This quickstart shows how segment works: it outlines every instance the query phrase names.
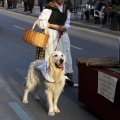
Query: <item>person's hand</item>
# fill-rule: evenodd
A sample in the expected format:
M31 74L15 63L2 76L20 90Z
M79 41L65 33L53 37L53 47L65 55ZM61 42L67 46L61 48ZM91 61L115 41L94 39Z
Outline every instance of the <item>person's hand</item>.
M60 31L66 31L66 27L65 26L61 26L60 29Z
M59 31L66 31L66 30L65 26L56 25L52 24L49 23L49 27L53 28Z

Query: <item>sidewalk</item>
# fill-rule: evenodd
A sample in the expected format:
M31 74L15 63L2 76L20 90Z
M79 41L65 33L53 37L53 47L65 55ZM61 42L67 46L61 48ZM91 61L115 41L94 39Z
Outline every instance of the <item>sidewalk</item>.
M108 25L107 24L105 28L101 28L101 24L98 24L88 23L84 20L80 20L80 18L76 19L75 15L73 12L71 15L71 25L79 27L88 29L97 31L110 34L115 35L116 35L120 36L120 31L114 31L109 29ZM39 6L34 6L32 14L31 15L29 11L27 12L23 12L24 8L22 4L18 3L17 6L17 8L15 9L7 9L7 5L5 3L5 7L0 7L0 9L8 10L9 11L21 13L27 15L33 16L34 17L38 17L40 13L40 9Z

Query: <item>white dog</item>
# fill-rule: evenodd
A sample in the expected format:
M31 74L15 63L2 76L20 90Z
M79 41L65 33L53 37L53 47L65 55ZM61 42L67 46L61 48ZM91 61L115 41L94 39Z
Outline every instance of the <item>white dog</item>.
M44 83L45 88L46 86L45 92L47 96L47 100L49 109L48 111L48 115L53 116L56 114L54 113L59 113L60 111L57 106L57 103L60 95L63 90L65 83L66 76L65 75L65 66L66 58L64 54L59 51L54 51L48 59L49 59L46 65L46 67L45 64L42 64L46 62L43 60L37 60L31 63L30 67L28 71L27 81L24 82L25 90L24 89L23 103L27 104L28 102L28 94L30 91L34 91L35 94L34 95L35 99L39 99L38 95L40 86L40 84ZM48 80L45 79L44 72L46 70L47 73L48 71L47 77L48 75L50 79ZM39 69L39 65L41 69L43 65L46 69L43 69L43 73L42 75ZM51 80L52 82L49 81Z

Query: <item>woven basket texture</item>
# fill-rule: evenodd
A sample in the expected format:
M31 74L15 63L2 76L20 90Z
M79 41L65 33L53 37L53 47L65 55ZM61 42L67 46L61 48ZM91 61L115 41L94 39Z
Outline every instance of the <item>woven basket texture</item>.
M48 41L49 37L49 36L43 33L37 32L33 30L25 29L24 34L24 41L32 45L40 47L45 48L46 45Z
M106 57L98 58L79 58L77 59L77 63L84 64L87 66L100 67L106 68L110 68L117 67L119 63L118 58L109 56L104 56Z
M38 32L34 31L34 29L36 25L39 20L38 18L33 25L31 30L29 29L25 29L24 33L24 37L23 38L24 42L25 42L38 47L45 48L45 46L46 46L48 42L49 36L47 35L43 32Z

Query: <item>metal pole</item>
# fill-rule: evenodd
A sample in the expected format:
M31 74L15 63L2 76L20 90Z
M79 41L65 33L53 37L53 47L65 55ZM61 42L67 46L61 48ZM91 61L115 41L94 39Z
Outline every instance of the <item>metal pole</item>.
M120 64L120 36L119 38L118 49L118 56L119 66Z

